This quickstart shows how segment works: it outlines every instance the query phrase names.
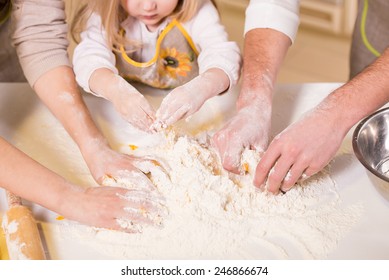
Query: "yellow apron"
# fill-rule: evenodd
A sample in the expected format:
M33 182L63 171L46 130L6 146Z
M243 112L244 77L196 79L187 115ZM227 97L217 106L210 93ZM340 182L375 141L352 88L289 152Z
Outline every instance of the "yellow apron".
M139 62L135 61L130 57L132 53L126 53L124 46L120 47L121 53L116 55L116 66L121 76L129 81L136 81L156 88L165 89L169 89L177 87L186 83L198 75L199 71L197 62L198 52L190 36L177 20L172 20L158 37L156 47L155 54L151 60L146 62Z

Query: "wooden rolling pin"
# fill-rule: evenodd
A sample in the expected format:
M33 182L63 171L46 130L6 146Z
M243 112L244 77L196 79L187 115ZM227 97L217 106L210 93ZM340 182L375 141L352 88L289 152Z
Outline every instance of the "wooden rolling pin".
M21 198L7 191L7 198L9 209L5 214L3 218L3 225L9 257L12 260L42 260L46 259L37 224L31 212L27 207L22 205Z

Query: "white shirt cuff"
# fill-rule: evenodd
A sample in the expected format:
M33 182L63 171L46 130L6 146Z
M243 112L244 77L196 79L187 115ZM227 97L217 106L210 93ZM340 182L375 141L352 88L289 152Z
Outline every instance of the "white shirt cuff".
M273 4L267 3L256 3L254 4L250 4L246 10L246 14L245 27L244 34L253 29L258 28L269 28L274 29L285 34L294 42L297 32L299 23L298 4L297 6L297 10L288 9L288 8Z

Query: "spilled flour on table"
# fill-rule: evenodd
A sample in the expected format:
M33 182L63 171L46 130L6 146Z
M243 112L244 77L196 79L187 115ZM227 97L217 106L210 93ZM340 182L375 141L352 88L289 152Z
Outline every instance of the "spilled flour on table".
M339 240L344 237L360 218L363 209L359 205L343 206L338 194L336 185L326 171L308 179L283 195L274 196L264 192L257 191L252 184L253 174L260 156L253 151L248 150L243 153L242 162L248 173L243 176L229 174L222 168L216 153L210 146L208 136L204 135L196 139L185 136L178 136L171 133L166 138L166 142L157 147L140 148L135 151L125 151L137 155L148 155L158 160L168 173L166 174L159 168L147 167L151 170L150 178L157 187L160 193L165 196L168 213L164 219L162 227L144 227L142 234L133 234L90 227L67 221L60 225L63 238L75 239L112 258L147 259L221 259L280 258L311 259L322 258L335 249ZM126 180L115 180L107 178L105 185L126 187Z

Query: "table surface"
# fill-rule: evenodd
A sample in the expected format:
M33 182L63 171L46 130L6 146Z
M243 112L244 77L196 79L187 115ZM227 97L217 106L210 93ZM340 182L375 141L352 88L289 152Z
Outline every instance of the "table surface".
M327 259L389 259L389 201L381 194L370 180L365 169L355 157L352 151L351 139L352 129L346 137L338 154L331 165L330 174L337 184L342 202L346 205L355 203L362 204L364 211L360 220L344 238L340 240L337 248L328 255ZM64 129L40 101L27 84L18 84L2 83L0 87L0 135L46 166L70 180L76 183L83 184L90 181L90 175L81 176L74 176L71 168L66 165L66 160L56 157L53 145L60 145L62 141L72 141L69 139L53 139L54 144L47 140L47 135L42 136L49 129L59 131ZM332 90L336 88L341 84L329 83L311 83L307 84L282 84L277 86L274 101L272 128L273 137L289 124L297 120L300 116L318 103ZM213 129L219 127L234 113L234 106L238 92L238 86L226 94L208 101L196 115L181 124L189 133L205 129ZM84 98L96 122L114 148L120 146L120 139L116 139L112 130L121 129L128 126L118 115L107 101L87 94ZM51 238L46 238L45 246L51 259L104 259L108 257L80 244L77 240L69 241L59 244L51 244ZM44 223L55 221L56 214L37 205L28 204L32 209L36 218ZM166 92L155 90L149 90L145 88L144 92L151 104L156 107ZM5 191L0 189L0 213L4 213L6 209ZM74 144L74 149L68 157L80 157ZM125 137L135 137L130 133L124 132ZM45 236L45 227L41 227L41 233ZM3 241L0 237L0 248Z

